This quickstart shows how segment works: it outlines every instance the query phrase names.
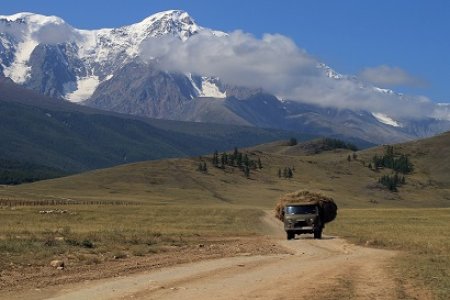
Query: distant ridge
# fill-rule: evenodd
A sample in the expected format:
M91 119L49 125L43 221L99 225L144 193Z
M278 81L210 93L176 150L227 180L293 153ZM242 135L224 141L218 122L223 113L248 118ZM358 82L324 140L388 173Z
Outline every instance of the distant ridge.
M212 152L214 149L223 150L265 142L293 135L293 133L283 131L245 127L153 120L97 110L41 95L19 86L7 79L0 79L0 138L2 142L0 146L0 174L14 182L13 173L27 181L55 177L88 170L107 167L130 162L176 157L193 156ZM309 136L298 137L306 140Z

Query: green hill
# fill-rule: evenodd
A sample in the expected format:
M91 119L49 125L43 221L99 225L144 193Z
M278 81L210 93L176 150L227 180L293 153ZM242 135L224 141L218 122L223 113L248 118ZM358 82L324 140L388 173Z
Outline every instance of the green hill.
M237 146L247 146L291 136L294 133L279 130L259 129L260 128L154 120L106 112L42 96L18 86L3 78L0 82L0 151L0 183L17 183L56 177L78 172L138 161L160 159L174 157L194 156L211 152L215 149L222 150ZM304 135L297 138L306 139L311 137Z
M263 145L241 151L254 160L261 159L262 169L251 169L249 179L239 167L218 168L213 166L210 157L163 160L142 162L93 171L73 176L14 187L0 189L0 198L38 199L60 199L112 201L134 201L158 204L191 204L255 206L266 209L272 207L275 199L284 193L300 189L319 191L335 198L340 207L448 207L450 203L449 161L445 154L450 152L450 133L428 139L398 145L394 148L409 155L414 166L413 174L406 174L406 184L399 188L398 192L391 192L378 184L378 179L383 175L393 173L388 169L375 171L367 168L374 154L383 154L383 147L372 148L355 153L357 158L348 159L354 152L344 149L337 149L315 154L306 154L287 149L303 148L303 144L289 146L285 143ZM288 179L278 176L278 171L290 167L293 171L293 178ZM198 171L199 162L206 162L208 169L206 173Z

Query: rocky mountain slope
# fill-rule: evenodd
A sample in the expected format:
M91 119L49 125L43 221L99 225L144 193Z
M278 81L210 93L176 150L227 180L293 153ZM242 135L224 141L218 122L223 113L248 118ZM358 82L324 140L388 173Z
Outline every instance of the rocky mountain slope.
M41 95L20 86L5 78L0 78L0 161L0 183L17 183L65 175L82 171L138 161L187 156L196 156L217 150L222 151L238 147L246 146L293 136L293 133L280 130L249 127L156 120L98 110ZM307 135L296 137L300 140L309 139Z
M244 125L268 128L276 128L321 135L350 136L376 143L390 143L430 136L449 129L448 106L440 105L433 117L415 118L393 118L386 112L374 112L362 110L336 108L285 99L281 100L260 88L251 88L227 84L218 78L196 74L167 71L158 64L158 57L144 61L140 56L143 45L156 37L174 37L182 41L186 41L197 35L207 36L213 39L223 37L228 34L199 26L186 12L173 10L155 14L138 23L113 29L81 30L74 28L58 17L24 13L8 16L0 16L0 72L17 83L46 95L106 110L135 115L162 119ZM390 90L382 89L359 82L357 78L340 74L324 64L318 63L316 68L331 80L344 85L350 83L357 86L367 94L384 95L404 100L404 96Z

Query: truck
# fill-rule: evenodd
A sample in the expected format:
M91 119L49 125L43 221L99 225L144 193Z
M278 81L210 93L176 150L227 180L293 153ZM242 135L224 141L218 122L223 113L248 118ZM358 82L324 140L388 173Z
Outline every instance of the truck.
M321 207L316 203L289 203L284 206L282 215L283 215L284 226L287 236L288 240L294 239L296 234L305 234L310 233L314 234L314 239L321 239L324 226L321 215Z

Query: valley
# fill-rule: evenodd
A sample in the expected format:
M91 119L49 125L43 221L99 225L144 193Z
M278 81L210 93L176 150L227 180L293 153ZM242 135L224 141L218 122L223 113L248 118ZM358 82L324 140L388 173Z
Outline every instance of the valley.
M180 9L170 9L168 2L118 1L39 2L31 13L33 5L15 1L3 2L0 17L0 299L16 300L67 299L352 299L447 300L450 293L450 104L446 102L448 70L443 37L448 36L447 3L406 3L388 1L348 3L293 1L274 3L230 1L214 5L206 1L179 2ZM192 10L207 27L201 26L185 9Z
M449 263L445 255L449 248L448 242L449 190L447 157L443 155L450 145L448 133L433 138L394 146L395 150L410 155L415 170L406 176L406 184L393 193L377 184L379 176L392 172L387 169L375 171L366 166L373 156L384 152L383 146L355 152L344 149L337 149L311 154L311 149L320 149L321 140L294 145L281 141L238 150L253 159L260 158L263 168L251 170L248 179L238 167L213 167L211 156L143 162L97 170L67 177L14 186L0 186L1 214L2 283L9 286L4 295L27 293L30 289L39 288L45 296L54 293L66 285L91 279L95 290L97 280L117 274L127 277L176 264L199 261L221 257L249 256L250 260L259 256L286 255L292 245L272 241L279 235L281 223L273 218L271 222L276 229L267 225L276 199L285 193L300 189L318 191L334 198L339 208L338 219L326 226L325 235L339 236L366 247L385 248L400 251L384 262L394 269L392 285L400 299L408 299L410 294L431 289L440 298L448 287L447 276ZM67 264L62 272L47 266L51 259L61 259ZM287 167L294 169L292 178L278 177L278 170ZM207 163L207 172L199 172L198 165L201 160ZM303 238L293 241L303 248ZM356 153L356 158L348 162L348 156ZM346 279L349 286L356 283L351 279ZM426 235L428 242L421 242ZM419 259L421 271L417 270Z

